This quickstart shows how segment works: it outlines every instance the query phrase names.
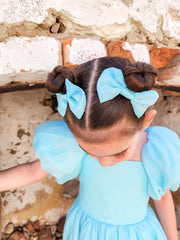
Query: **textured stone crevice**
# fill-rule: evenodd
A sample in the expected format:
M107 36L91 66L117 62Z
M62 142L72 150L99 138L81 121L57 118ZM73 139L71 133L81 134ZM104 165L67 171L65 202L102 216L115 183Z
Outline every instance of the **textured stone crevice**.
M164 31L162 27L163 25L163 17L161 16L159 16L157 27L157 31L153 33L152 33L146 29L144 27L142 23L143 22L138 21L133 18L131 18L131 25L135 27L132 28L133 30L134 31L129 33L125 36L129 42L140 43L145 43L149 45L155 45L167 47L178 47L179 45L179 40L178 40L174 38L167 37L167 35Z
M54 23L55 24L57 22L58 16L61 14L51 9L48 12L48 16L46 17L45 18L42 23L39 24L31 21L23 21L12 24L5 23L1 23L0 26L0 41L4 41L7 38L14 36L24 36L28 37L45 36L51 36L51 32L50 30ZM64 32L64 23L63 26L60 28L63 28L62 32Z
M49 27L51 26L47 26L43 24L39 24L39 25L33 22L29 22L23 21L23 22L12 24L12 25L4 23L0 25L0 41L4 41L8 38L14 36L20 37L21 36L31 37L42 36L50 36Z

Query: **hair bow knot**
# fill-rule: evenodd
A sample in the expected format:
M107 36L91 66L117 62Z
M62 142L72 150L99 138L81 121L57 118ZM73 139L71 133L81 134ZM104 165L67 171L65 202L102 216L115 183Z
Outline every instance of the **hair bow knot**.
M56 96L57 96L58 106L58 110L60 114L64 117L67 109L67 105L69 104L69 106L74 115L79 119L82 117L86 106L86 97L84 91L78 86L72 83L67 79L65 80L66 90L66 94L57 93Z
M105 102L114 98L118 95L120 94L129 99L132 105L134 112L139 119L142 115L143 115L147 108L155 103L158 98L159 97L157 92L153 90L149 90L141 92L135 92L129 89L125 83L123 74L121 70L117 68L111 67L113 68L108 68L103 71L98 80L97 85L97 91L99 99L101 103Z

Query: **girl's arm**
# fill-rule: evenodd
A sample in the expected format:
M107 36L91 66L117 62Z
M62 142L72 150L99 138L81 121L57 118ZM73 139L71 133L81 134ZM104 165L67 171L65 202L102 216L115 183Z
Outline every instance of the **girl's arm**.
M168 240L178 240L177 226L176 221L175 210L173 201L172 196L170 190L166 190L168 191L162 196L160 200L153 200L153 203L157 214L162 227L166 235Z
M32 184L39 181L43 178L49 174L41 168L40 162L41 161L37 160L36 161L19 165L6 170L0 171L0 192L14 189L22 187L27 185Z

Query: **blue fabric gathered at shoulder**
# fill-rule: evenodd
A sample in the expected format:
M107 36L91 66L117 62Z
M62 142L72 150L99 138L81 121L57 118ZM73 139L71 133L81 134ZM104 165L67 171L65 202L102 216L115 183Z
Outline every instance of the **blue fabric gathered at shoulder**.
M149 196L156 200L160 200L161 196L165 194L168 189L175 191L179 188L180 182L180 140L177 134L173 131L165 127L156 126L150 127L146 130L148 133L148 142L144 146L142 150L142 155L143 163L148 179L148 192Z
M37 126L35 130L33 144L37 158L40 160L42 169L47 172L54 176L59 184L63 184L63 183L76 177L79 173L81 169L81 163L82 159L88 155L79 147L78 143L69 129L65 121L61 120L59 121L50 121L44 122Z

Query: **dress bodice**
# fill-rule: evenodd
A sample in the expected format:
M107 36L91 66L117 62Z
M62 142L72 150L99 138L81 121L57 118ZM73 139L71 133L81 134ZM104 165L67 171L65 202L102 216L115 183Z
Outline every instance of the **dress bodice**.
M79 194L78 199L81 205L85 212L97 220L111 224L131 224L141 220L145 217L147 209L147 205L149 197L147 191L147 176L144 170L142 162L134 161L125 161L109 167L103 167L99 164L98 160L88 156L83 163L81 171L79 176L80 182L80 190Z

